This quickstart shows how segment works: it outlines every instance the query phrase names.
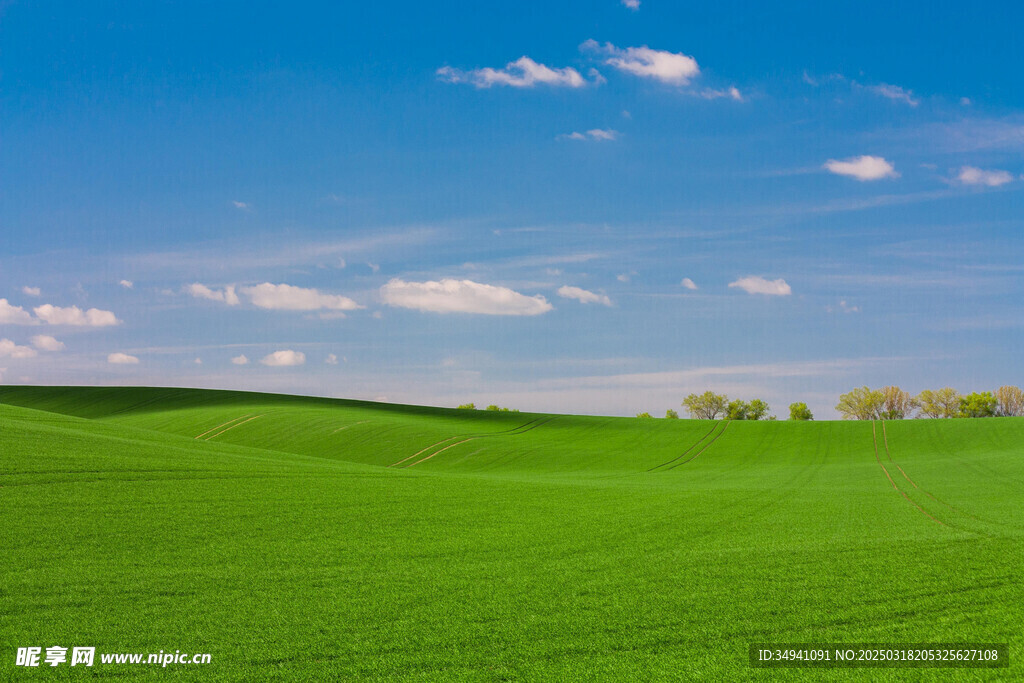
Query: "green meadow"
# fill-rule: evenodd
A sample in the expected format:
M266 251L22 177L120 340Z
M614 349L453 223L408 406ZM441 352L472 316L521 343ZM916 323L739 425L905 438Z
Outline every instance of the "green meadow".
M469 411L237 392L149 388L0 387L0 678L16 680L91 677L209 680L1019 680L1024 674L1024 418L841 422L706 422ZM971 642L1010 643L1010 669L754 669L747 662L751 642ZM174 651L211 654L208 665L14 666L17 647L59 645L115 653Z

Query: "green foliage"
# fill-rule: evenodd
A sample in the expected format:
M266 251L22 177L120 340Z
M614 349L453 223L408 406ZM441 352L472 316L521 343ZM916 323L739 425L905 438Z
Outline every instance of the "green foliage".
M761 420L766 416L770 409L769 405L764 401L760 399L754 399L748 404L747 411L747 419L752 420Z
M924 390L917 396L916 401L922 416L933 418L953 418L959 416L961 394L949 386L936 391L930 390Z
M465 403L467 404L462 404L458 406L458 409L469 410L475 410L476 408L475 404L473 403Z
M967 418L978 418L991 417L996 414L998 403L996 397L990 392L974 392L960 398L959 416Z
M672 409L667 409L665 416L666 419L679 419L679 415L676 411Z
M903 419L912 416L913 412L918 408L918 403L916 399L911 397L909 393L901 389L897 386L888 386L881 389L882 402L881 408L878 413L879 417L883 419L892 420Z
M811 411L805 402L796 402L791 404L789 408L790 412L789 420L802 421L809 421L814 419Z
M747 419L749 407L747 403L738 399L729 402L726 409L726 419L733 420L743 420Z
M494 404L490 404L485 409L486 411L497 412L510 412L517 413L520 411L516 409L512 409L505 407L500 407Z
M652 418L652 416L647 412L643 412L636 414L637 419L638 418Z
M870 420L881 418L884 408L885 396L881 391L869 389L866 385L841 395L836 409L844 419Z
M682 405L687 408L693 418L704 419L714 420L726 414L729 402L727 396L715 394L711 391L707 391L702 395L690 394L683 400Z

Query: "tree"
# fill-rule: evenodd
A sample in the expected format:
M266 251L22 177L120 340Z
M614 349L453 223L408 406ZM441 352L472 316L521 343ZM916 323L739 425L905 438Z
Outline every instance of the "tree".
M744 420L748 419L749 413L749 405L743 401L738 399L729 402L726 408L726 419L733 420Z
M653 417L647 412L641 412L636 415L637 418L640 418L649 419Z
M679 419L679 415L676 411L672 409L667 409L665 416L666 419Z
M809 421L814 419L811 411L805 402L797 402L790 405L790 420L805 421Z
M856 419L865 420L878 419L883 409L884 397L882 392L864 386L842 395L835 409L842 415L843 419Z
M517 413L520 411L517 409L512 409L505 407L500 407L494 404L490 404L485 409L486 411L501 412L510 412Z
M937 391L927 390L922 391L916 399L921 415L933 418L954 418L959 414L961 396L954 388L946 387Z
M1024 392L1019 387L1013 386L1003 386L994 393L998 404L997 415L1002 416L1024 416Z
M724 395L719 395L715 394L711 391L707 391L701 395L691 394L687 396L682 403L682 406L686 407L690 413L692 417L699 419L708 419L712 420L717 419L719 415L725 414L728 403L728 398Z
M471 410L475 410L476 408L475 404L473 403L468 403L466 404L462 404L458 406L458 409Z
M974 392L960 398L960 404L959 417L976 418L990 417L995 415L997 407L997 398L990 392Z
M754 420L760 420L764 418L770 409L769 405L764 401L760 399L754 399L748 404L747 419Z
M887 386L882 389L881 392L883 398L881 411L879 417L890 420L900 419L904 419L911 416L918 406L918 401L908 393L897 386Z

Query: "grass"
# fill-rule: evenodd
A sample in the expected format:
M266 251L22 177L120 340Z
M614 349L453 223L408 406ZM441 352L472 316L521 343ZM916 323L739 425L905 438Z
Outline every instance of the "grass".
M15 669L16 647L86 645L103 652L210 652L210 666L95 665L86 675L235 680L385 679L417 680L736 680L763 679L1020 680L1024 607L1024 419L885 422L789 422L713 424L699 421L536 415L451 410L272 395L173 389L0 387L0 676L20 678L81 676L81 669ZM924 669L760 670L747 666L747 646L751 642L1010 642L1012 668L989 670Z

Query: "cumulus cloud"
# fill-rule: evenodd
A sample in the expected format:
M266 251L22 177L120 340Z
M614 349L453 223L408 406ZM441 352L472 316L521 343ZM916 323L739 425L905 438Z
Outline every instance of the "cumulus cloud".
M574 299L584 304L593 303L599 303L608 306L613 306L612 301L605 295L593 292L574 286L562 286L557 291L558 295L564 298Z
M37 297L41 295L41 291L39 287L23 286L22 291L25 295Z
M332 365L338 365L338 359L336 355L332 353L327 355L325 360L325 364Z
M864 155L842 160L829 159L824 165L825 169L834 174L852 177L860 181L868 181L886 178L894 178L899 177L892 164L882 157Z
M746 276L738 279L727 286L733 288L738 288L750 294L772 295L779 296L787 296L791 294L791 288L784 279L769 280L758 276Z
M31 314L26 311L21 307L10 304L7 299L0 299L0 324L15 324L26 325L37 324L36 320L32 318Z
M982 185L992 187L1000 186L1008 183L1012 181L1013 177L1009 172L1001 170L984 170L976 167L968 166L963 166L956 178L959 182L965 185Z
M36 335L31 338L32 343L37 349L49 351L58 351L65 348L65 344L51 336L45 335Z
M683 278L681 282L681 286L688 290L694 291L698 289L698 287L693 280L687 277L688 278Z
M580 73L571 67L559 68L552 68L536 62L527 56L523 56L500 69L484 68L465 71L447 66L437 69L436 74L440 80L450 83L469 83L478 88L488 88L497 85L521 88L529 88L541 84L556 87L580 88L588 83Z
M262 365L277 367L304 365L305 361L305 354L301 352L292 350L279 350L265 356L260 362Z
M701 73L696 60L684 54L652 49L646 46L619 48L609 42L602 45L592 39L586 41L580 46L582 50L593 52L604 56L604 63L617 69L641 77L651 78L673 85L686 86Z
M37 351L30 347L17 345L11 339L0 339L0 357L8 357L16 359L20 359L33 357L37 355Z
M134 356L119 352L115 352L108 355L107 361L111 364L137 364L140 362L138 358Z
M132 281L125 279L123 279L119 281L119 285L127 289L132 289L134 285Z
M337 295L322 294L316 288L303 288L286 284L274 284L267 282L255 286L244 287L240 290L248 296L255 306L266 309L283 310L300 310L305 311L326 309L337 311L363 308L353 300L343 296Z
M230 305L236 305L240 302L233 285L229 285L222 290L214 290L200 283L193 283L185 287L185 291L193 297L198 298L221 302Z
M469 280L444 279L440 281L410 282L395 278L380 288L381 299L386 305L442 313L473 313L477 314L527 316L542 314L552 310L551 304L541 295L527 296L508 288L479 283Z
M640 0L621 0L622 5L626 7L635 11L639 9L641 2Z
M590 129L583 133L575 132L560 136L560 139L579 140L608 141L613 141L617 139L619 132L612 129Z
M231 358L231 363L237 365L244 365L248 364L249 360L244 354Z
M113 312L93 308L83 311L76 306L66 307L58 307L48 304L33 308L36 317L50 324L57 325L99 327L112 326L120 323Z
M878 84L880 85L868 86L865 88L873 93L888 99L896 101L900 101L912 107L918 106L919 100L914 97L912 91L903 88L899 86L888 84Z

